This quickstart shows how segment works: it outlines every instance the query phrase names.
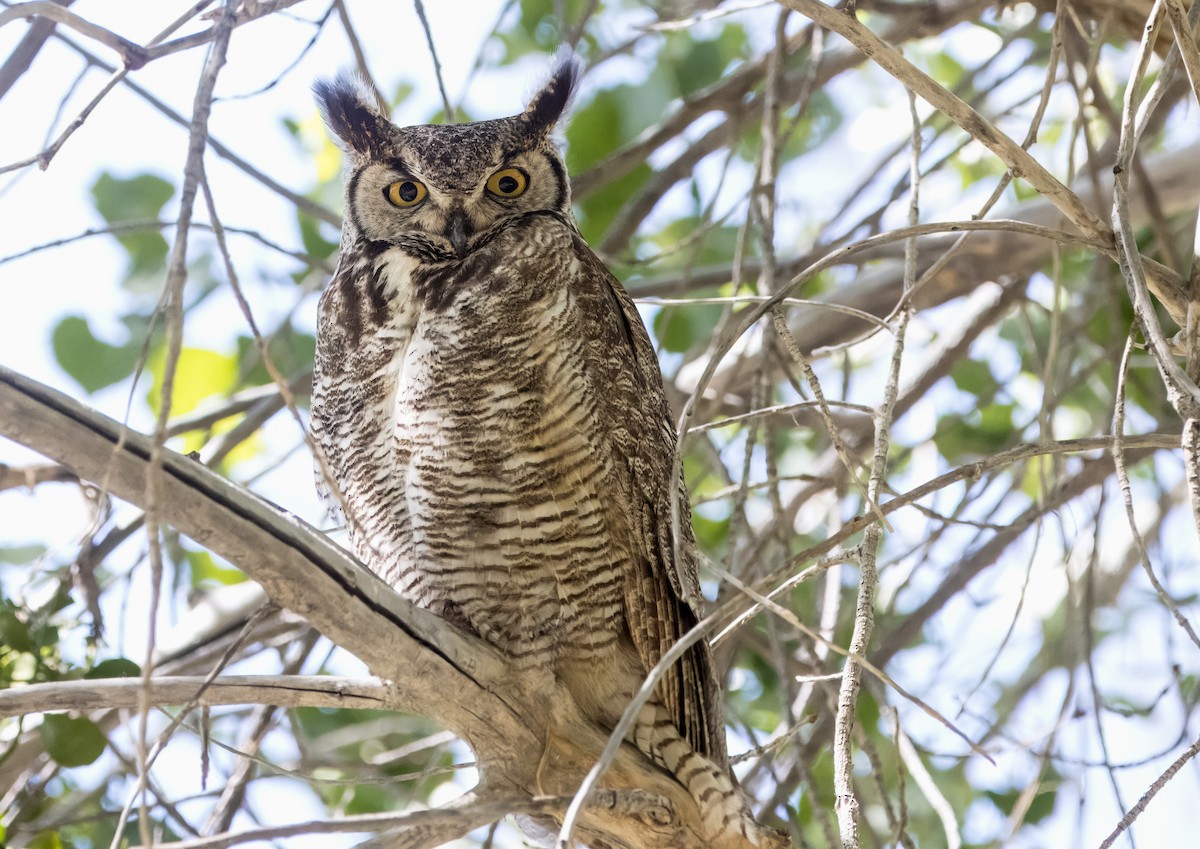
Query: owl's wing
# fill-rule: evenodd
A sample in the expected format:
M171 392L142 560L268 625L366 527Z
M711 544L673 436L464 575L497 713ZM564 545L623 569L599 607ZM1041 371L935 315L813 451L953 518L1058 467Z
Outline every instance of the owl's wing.
M638 311L623 287L578 235L573 249L579 262L580 286L575 290L586 319L598 325L592 338L603 340L591 359L604 379L598 400L605 414L601 420L612 424L620 493L627 503L610 506L623 511L634 532L635 561L627 565L624 577L624 606L632 639L647 671L659 661L666 651L696 624L702 599L697 572L697 557L687 494L681 481L670 481L676 436L657 358ZM682 733L696 751L722 764L726 759L724 726L711 651L706 640L700 640L662 677L658 693ZM670 499L673 487L680 501L680 563L675 561Z

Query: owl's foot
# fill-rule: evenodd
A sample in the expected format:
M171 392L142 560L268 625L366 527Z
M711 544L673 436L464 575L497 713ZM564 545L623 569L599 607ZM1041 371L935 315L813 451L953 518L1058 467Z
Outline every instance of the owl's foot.
M644 706L629 738L637 748L673 775L688 791L697 803L707 838L713 848L761 846L765 849L788 845L786 841L776 844L774 834L757 823L742 793L735 785L727 769L696 751L680 733L664 708L654 701Z
M754 818L742 794L733 784L727 773L715 764L693 753L695 760L686 764L677 776L685 785L696 800L701 811L703 823L709 838L716 847L726 843L737 846L759 846L760 827Z

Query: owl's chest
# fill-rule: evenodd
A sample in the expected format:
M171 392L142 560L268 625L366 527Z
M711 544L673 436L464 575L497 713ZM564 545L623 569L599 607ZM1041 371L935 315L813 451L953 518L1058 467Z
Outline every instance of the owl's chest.
M422 311L396 370L396 431L403 437L411 431L438 430L444 438L468 443L477 449L494 442L511 445L542 440L545 431L592 391L586 365L587 341L582 338L574 304L568 291L525 292L515 297L510 291L481 284L449 301L437 310Z
M570 297L564 292L515 310L514 305L464 299L418 322L396 378L395 437L404 472L409 526L416 564L413 589L449 605L496 644L536 639L571 644L596 631L596 619L613 622L620 605L620 564L628 548L615 524L612 501L613 459L597 416L596 389L586 364L588 342L577 326Z
M621 479L598 398L608 388L592 367L598 344L567 284L570 267L549 278L523 273L509 264L469 279L423 279L413 264L394 263L381 270L389 308L363 314L363 331L354 346L331 334L320 340L319 367L347 378L324 380L314 396L326 454L350 503L352 535L360 555L407 597L475 630L495 645L544 657L546 652L594 650L616 637L622 595L621 566L630 556L629 532L613 488ZM357 306L370 300L346 296L345 303ZM431 295L433 285L454 287Z

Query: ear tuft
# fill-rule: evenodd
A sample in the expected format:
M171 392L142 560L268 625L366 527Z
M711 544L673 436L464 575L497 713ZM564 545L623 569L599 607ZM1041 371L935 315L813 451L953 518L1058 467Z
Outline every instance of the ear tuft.
M391 124L373 105L373 99L357 81L348 75L343 74L331 80L318 80L312 87L326 124L348 149L363 155L380 153Z
M558 52L555 62L555 68L546 84L534 95L526 109L524 115L533 129L543 131L551 129L560 119L569 106L583 69L582 61L568 48L564 46Z

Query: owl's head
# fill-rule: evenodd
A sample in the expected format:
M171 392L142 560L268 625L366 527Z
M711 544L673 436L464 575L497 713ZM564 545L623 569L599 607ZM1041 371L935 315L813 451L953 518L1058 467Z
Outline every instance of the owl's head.
M553 130L570 101L580 70L578 59L569 55L560 58L548 82L533 96L524 112L506 118L462 124L399 127L389 121L357 83L347 77L318 82L313 88L329 128L340 139L351 163L346 189L345 227L348 235L383 248L394 246L423 261L460 261L509 224L525 215L552 212L571 223L570 193L565 167L553 138Z

